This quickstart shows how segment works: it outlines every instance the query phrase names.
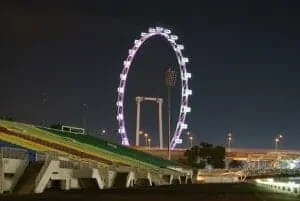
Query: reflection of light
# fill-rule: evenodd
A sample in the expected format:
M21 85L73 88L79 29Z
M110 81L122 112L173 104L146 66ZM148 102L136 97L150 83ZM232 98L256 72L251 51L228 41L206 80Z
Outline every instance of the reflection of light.
M295 182L275 182L274 179L257 179L254 181L258 184L270 185L274 185L282 187L295 188L300 188L300 184L296 184Z
M204 181L204 177L200 176L198 176L197 179L197 181Z

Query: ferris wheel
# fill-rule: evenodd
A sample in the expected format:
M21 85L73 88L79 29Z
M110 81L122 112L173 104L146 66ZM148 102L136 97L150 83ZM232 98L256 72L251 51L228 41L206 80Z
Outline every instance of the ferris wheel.
M171 46L176 55L179 68L180 72L181 84L181 96L179 116L177 121L176 128L172 137L170 144L170 148L174 149L179 141L181 134L183 130L187 129L188 126L185 122L187 113L191 112L191 108L189 105L189 98L192 94L192 90L189 87L188 82L191 77L191 73L187 72L186 65L189 61L188 57L184 57L182 52L185 47L181 44L177 44L178 36L173 34L171 34L171 30L160 27L150 28L149 27L148 32L142 32L139 39L134 40L134 44L132 48L128 50L128 55L126 59L123 63L123 67L122 71L120 75L120 81L119 86L117 90L117 119L119 128L118 132L121 136L122 140L122 144L129 146L130 144L127 136L125 123L124 112L124 101L126 85L127 76L129 72L130 67L133 61L136 54L145 41L155 36L161 36L167 40Z

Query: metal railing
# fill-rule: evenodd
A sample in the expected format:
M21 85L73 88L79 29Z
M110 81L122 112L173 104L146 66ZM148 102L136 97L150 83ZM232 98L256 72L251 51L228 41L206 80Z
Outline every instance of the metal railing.
M28 158L28 151L24 149L19 148L7 147L1 147L1 151L2 155L3 158L18 159L24 160L22 159Z

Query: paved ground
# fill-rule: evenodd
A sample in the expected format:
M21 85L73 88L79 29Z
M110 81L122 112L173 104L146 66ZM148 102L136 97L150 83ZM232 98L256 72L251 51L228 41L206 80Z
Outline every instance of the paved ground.
M202 201L200 200L207 201L287 201L300 200L300 198L291 196L289 197L285 195L275 194L260 191L255 187L249 184L202 184L198 185L188 185L168 186L152 188L121 189L112 189L95 192L82 191L62 192L48 192L38 195L8 196L0 197L0 201L35 201L39 200L48 201L94 201L98 200L109 201L170 201L168 200L177 201Z

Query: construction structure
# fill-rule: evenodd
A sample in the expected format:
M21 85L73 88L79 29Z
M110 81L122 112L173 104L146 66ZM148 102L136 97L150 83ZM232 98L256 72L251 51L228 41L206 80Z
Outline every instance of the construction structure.
M137 110L136 119L136 146L138 146L140 145L140 141L139 136L141 131L140 128L140 119L141 107L141 103L144 101L149 101L153 102L158 103L158 107L159 111L158 114L159 136L159 146L162 150L163 146L163 133L162 116L162 110L163 100L162 98L148 97L143 97L140 96L136 97Z

